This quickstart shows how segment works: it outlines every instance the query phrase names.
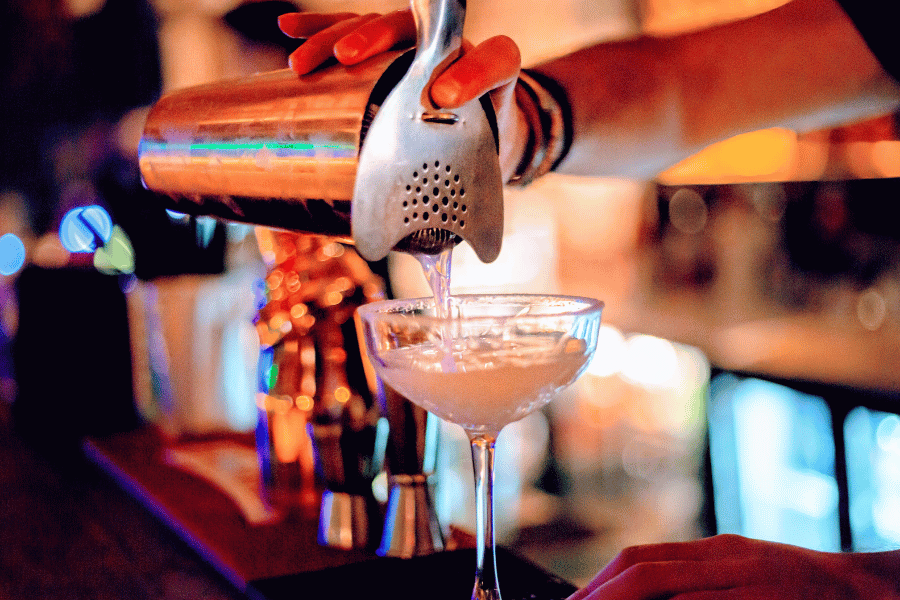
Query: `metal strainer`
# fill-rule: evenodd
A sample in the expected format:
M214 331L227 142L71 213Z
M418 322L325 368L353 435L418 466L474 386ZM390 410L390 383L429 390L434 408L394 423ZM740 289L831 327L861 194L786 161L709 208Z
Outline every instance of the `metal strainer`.
M435 254L465 240L483 262L492 262L500 251L503 222L503 189L499 163L496 130L489 102L473 101L458 109L447 111L434 106L427 93L434 74L456 58L461 48L466 0L411 0L419 37L415 57L406 74L390 93L371 122L359 155L351 221L353 237L360 254L371 260L381 258L394 248L411 252Z

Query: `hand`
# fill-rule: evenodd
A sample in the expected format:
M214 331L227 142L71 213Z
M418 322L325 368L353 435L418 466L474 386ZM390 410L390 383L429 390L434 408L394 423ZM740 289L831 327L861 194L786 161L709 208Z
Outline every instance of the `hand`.
M527 125L515 105L514 90L521 64L519 47L507 36L496 36L474 46L466 40L463 44L462 55L434 80L429 94L435 105L442 108L456 108L489 92L494 106L501 134L501 166L505 176L509 176L517 164L527 138ZM416 29L411 11L407 9L382 15L374 14L359 15L352 13L286 13L279 18L279 26L286 35L307 40L288 57L291 68L301 75L311 72L333 56L342 64L353 65L395 47L415 43Z
M416 31L411 11L407 9L382 15L376 14L357 15L353 13L320 14L314 13L288 13L279 17L279 26L287 36L308 39L289 58L290 66L299 74L306 74L333 56L344 65L352 65L399 45L415 43ZM445 108L455 108L482 95L515 82L522 61L518 47L508 36L495 36L474 47L468 42L464 43L464 55L447 69L432 85L431 96L436 105Z
M900 597L890 578L869 568L866 555L849 553L825 553L787 545L749 539L734 535L720 535L696 541L631 547L624 550L585 587L571 596L568 600L662 600L851 600L873 598L896 600Z

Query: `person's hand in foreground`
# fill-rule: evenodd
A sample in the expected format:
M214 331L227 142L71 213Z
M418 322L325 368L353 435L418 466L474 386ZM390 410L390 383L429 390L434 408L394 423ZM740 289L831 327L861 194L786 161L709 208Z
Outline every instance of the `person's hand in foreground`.
M495 36L476 46L464 41L462 56L437 77L430 88L431 101L439 108L456 108L489 92L496 113L501 133L501 163L505 175L509 175L515 167L513 155L520 156L527 136L527 124L517 122L514 98L515 83L519 74L521 58L518 46L508 36ZM393 48L413 45L416 39L416 29L410 9L383 14L357 15L353 13L288 13L279 17L279 26L286 35L307 40L288 57L291 68L300 75L308 74L333 57L345 65L354 65ZM518 133L524 138L516 142Z
M570 596L569 600L820 600L900 600L900 552L862 553L826 553L788 545L750 539L726 534L695 541L630 547L624 550L586 586Z

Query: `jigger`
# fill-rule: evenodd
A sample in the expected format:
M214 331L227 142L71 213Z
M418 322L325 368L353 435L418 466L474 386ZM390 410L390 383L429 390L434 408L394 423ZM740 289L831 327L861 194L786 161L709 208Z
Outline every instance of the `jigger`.
M434 511L430 483L436 460L440 424L436 417L411 402L391 388L382 384L380 388L383 410L387 417L390 427L385 456L387 471L389 475L389 492L380 547L377 551L379 555L407 558L430 554L444 549L444 536Z
M378 408L370 398L364 398L356 387L348 384L346 374L347 365L345 346L358 345L355 339L347 340L347 335L335 321L320 322L319 341L322 360L318 376L322 393L317 394L317 401L313 409L311 427L319 472L325 486L320 509L318 539L321 544L343 548L372 547L378 544L380 509L374 497L372 483L381 466L381 459L376 449L376 439Z

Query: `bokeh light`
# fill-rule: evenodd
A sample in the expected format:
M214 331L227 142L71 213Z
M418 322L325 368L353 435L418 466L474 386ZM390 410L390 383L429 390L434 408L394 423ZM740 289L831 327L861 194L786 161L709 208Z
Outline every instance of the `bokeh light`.
M0 237L0 275L7 276L14 274L21 269L25 261L25 246L21 239L13 233L8 233Z
M112 220L106 210L99 206L93 205L85 207L78 207L71 210L64 216L59 229L59 236L62 244L70 253L92 253L99 247L105 245L110 238L113 230Z
M107 274L130 274L134 273L135 260L133 247L126 233L118 226L113 226L111 235L104 246L97 249L94 254L94 266L101 272Z
M587 369L588 374L600 377L615 375L622 367L622 361L625 354L626 341L624 335L615 327L605 324L600 327L596 352Z
M678 373L678 363L676 351L672 343L667 340L648 335L635 335L628 339L622 369L622 374L627 380L647 388L667 387L673 383Z

